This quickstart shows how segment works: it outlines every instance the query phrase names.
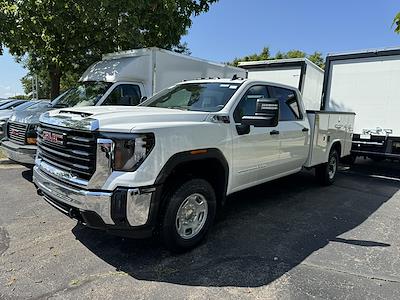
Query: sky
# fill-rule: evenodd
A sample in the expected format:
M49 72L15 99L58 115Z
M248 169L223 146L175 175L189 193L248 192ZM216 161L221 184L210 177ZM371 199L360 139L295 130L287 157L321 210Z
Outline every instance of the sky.
M343 51L400 46L400 35L395 34L392 27L393 18L400 10L400 4L398 0L338 0L334 1L312 0L221 0L211 6L209 12L193 18L193 23L186 36L181 39L186 42L193 56L218 62L232 61L234 58L260 52L266 46L270 47L272 53L297 49L310 53L318 51L324 54ZM4 55L0 57L0 98L23 93L20 79L27 73L6 51Z

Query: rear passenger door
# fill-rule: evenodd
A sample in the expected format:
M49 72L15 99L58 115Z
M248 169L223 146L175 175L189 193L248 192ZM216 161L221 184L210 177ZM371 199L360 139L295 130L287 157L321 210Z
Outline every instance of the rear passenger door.
M276 86L270 86L268 87L271 98L279 99L280 105L280 116L278 128L280 139L280 163L281 173L296 171L302 167L308 156L309 131L309 124L304 113L295 90L285 88Z

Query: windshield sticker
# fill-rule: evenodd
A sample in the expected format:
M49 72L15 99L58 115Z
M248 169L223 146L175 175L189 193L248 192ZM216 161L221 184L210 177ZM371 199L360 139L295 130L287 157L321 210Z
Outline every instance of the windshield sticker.
M229 88L232 89L236 89L239 87L236 85L230 85Z
M223 88L229 88L230 86L230 84L220 84L220 87Z

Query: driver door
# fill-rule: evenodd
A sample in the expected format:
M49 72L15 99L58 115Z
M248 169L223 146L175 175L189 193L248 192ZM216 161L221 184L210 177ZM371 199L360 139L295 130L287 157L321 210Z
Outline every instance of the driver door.
M232 187L233 192L268 181L270 179L276 175L278 171L276 167L280 162L280 137L277 133L277 127L258 127L250 126L249 132L243 132L241 122L242 116L254 116L256 111L256 104L258 99L265 98L270 98L267 86L261 85L254 85L249 88L236 107L234 111L233 116L236 125L233 130L233 170L234 174L233 178Z

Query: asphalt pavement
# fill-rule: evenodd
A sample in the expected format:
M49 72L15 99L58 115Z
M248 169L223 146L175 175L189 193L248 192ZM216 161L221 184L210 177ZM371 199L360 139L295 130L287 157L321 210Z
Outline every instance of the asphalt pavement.
M37 196L32 181L32 173L29 169L13 165L0 165L0 299L247 299L310 299L314 298L345 299L400 299L400 163L377 163L361 159L354 167L341 169L335 184L329 187L318 186L311 172L303 172L230 196L223 218L215 224L207 240L191 252L181 255L172 255L155 240L130 240L112 236L83 227L54 209Z

